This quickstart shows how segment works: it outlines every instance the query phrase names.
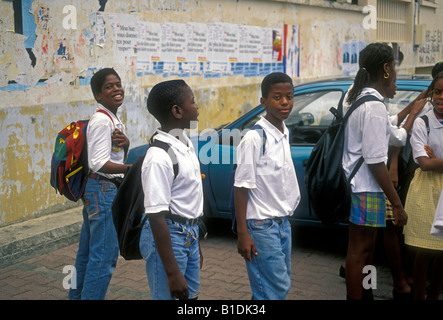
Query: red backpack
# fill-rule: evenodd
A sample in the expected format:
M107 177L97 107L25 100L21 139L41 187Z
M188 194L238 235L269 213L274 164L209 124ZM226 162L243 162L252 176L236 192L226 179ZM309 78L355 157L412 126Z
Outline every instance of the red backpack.
M89 173L87 150L86 131L89 120L78 120L80 121L70 123L69 125L59 132L56 138L54 150L51 162L51 172L50 183L53 188L62 195L72 201L78 201L83 195ZM105 110L97 110L106 115L113 121L111 116Z

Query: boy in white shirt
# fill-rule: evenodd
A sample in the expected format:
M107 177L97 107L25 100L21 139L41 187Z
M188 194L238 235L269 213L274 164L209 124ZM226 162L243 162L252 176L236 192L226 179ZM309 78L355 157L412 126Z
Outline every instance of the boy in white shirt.
M250 130L243 138L237 149L237 166L234 187L235 207L237 223L238 245L238 251L245 259L249 279L252 291L252 299L277 300L284 300L289 292L291 281L291 253L292 245L291 226L287 218L293 214L300 200L300 192L290 150L289 132L283 121L288 118L293 106L293 88L292 79L284 73L271 73L263 79L261 87L262 91L261 103L266 110L266 115L255 124L263 129L266 137L265 141L257 130Z
M146 262L146 272L153 300L188 299L197 299L200 287L200 271L202 258L199 243L199 233L198 220L203 216L203 192L201 178L200 166L191 141L184 133L184 129L189 128L191 121L197 121L198 115L198 106L195 102L193 93L189 86L182 80L170 80L155 85L150 91L147 102L148 111L162 124L154 138L170 145L169 152L174 154L177 161L178 175L174 175L174 165L170 156L162 148L152 147L148 149L142 167L142 182L144 194L145 213L148 217L142 231L140 238L140 251Z
M73 300L82 299L104 300L114 270L117 262L119 250L117 236L113 221L111 206L117 192L118 180L123 178L124 174L130 166L123 164L129 147L129 141L124 133L125 127L118 117L117 112L124 99L124 90L119 76L113 68L104 68L94 74L91 80L91 88L96 100L100 104L88 124L87 131L88 163L91 170L82 200L84 204L83 215L84 221L80 236L79 247L75 264L77 275L77 288L72 288L69 293L68 298Z

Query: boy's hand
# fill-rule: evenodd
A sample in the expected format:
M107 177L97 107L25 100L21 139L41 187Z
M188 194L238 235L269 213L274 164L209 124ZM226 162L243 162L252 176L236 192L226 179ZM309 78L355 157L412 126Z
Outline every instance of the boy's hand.
M112 138L112 144L118 147L122 147L125 149L129 148L130 142L123 132L116 128L114 132Z
M242 257L250 262L252 261L252 257L251 254L256 255L258 254L254 243L252 239L248 233L242 234L238 233L238 240L237 244L238 252Z
M183 274L179 271L172 275L168 275L168 286L172 297L175 298L182 300L187 300L189 297L189 292L186 280Z

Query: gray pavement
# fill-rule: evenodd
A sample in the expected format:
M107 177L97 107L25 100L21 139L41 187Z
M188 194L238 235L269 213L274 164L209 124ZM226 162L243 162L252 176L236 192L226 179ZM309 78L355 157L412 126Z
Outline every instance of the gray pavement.
M74 265L78 244L78 238L81 226L81 207L0 228L0 300L67 300L67 290L63 288L63 279L69 274L62 271L65 266ZM287 300L344 300L346 295L345 282L338 274L338 268L344 260L346 252L346 232L326 229L322 231L310 228L295 228L292 261L292 286ZM236 248L236 240L229 229L229 221L217 220L208 225L209 237L201 243L204 259L204 263L201 275L201 289L200 300L249 300L251 296L247 275L243 260L238 254ZM106 300L147 300L151 298L145 272L144 260L126 261L120 257L106 296ZM376 263L377 273L377 289L373 291L376 300L391 300L392 280L383 259Z

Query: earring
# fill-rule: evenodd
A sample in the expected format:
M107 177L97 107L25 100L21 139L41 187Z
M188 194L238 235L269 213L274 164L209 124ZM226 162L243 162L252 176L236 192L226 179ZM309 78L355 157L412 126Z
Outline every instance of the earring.
M384 76L385 79L388 79L390 75L388 74L390 73L385 73Z

